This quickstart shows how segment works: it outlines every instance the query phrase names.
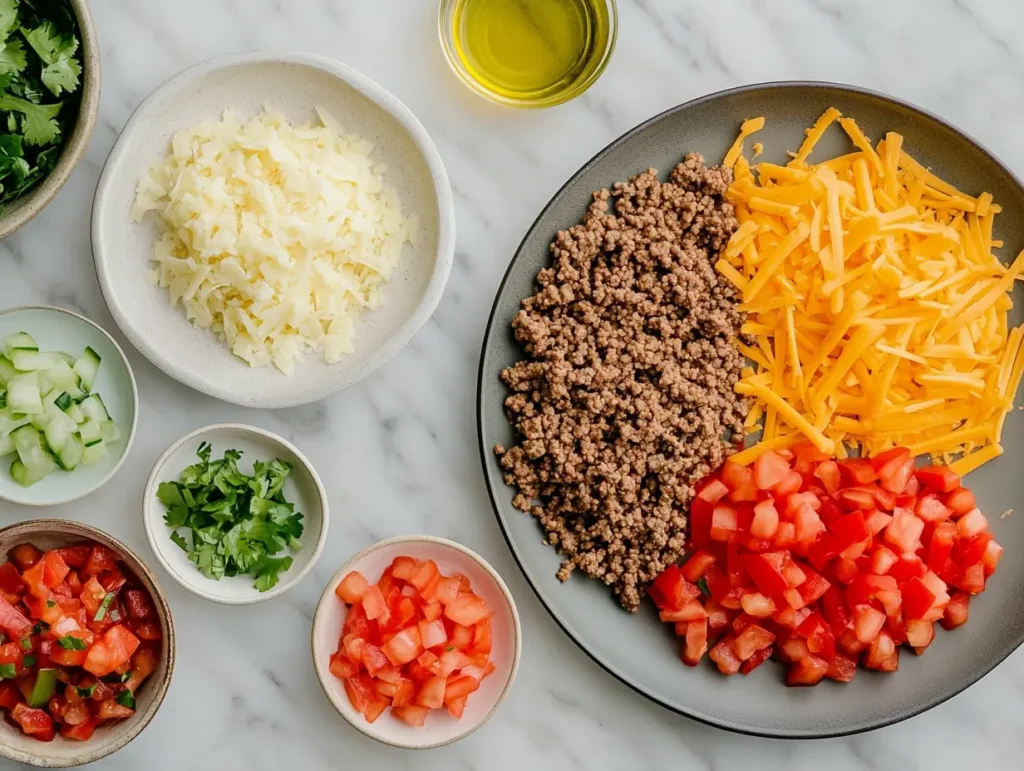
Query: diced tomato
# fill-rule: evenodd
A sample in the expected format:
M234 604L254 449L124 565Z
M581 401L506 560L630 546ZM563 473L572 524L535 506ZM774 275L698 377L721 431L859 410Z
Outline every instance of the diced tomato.
M732 643L733 652L740 661L745 661L758 651L771 645L775 640L775 635L757 624L750 624L737 635Z
M883 628L886 618L885 614L869 605L857 605L853 610L853 617L854 631L858 640L863 643L867 644L872 642Z
M969 489L962 487L958 487L946 493L943 497L943 503L957 515L961 515L966 514L976 508L975 496Z
M101 720L129 718L134 714L135 710L125 706L112 699L108 699L101 702L96 710L96 717Z
M0 596L0 628L5 632L8 637L19 640L29 635L32 629L32 624L30 620L2 596Z
M740 601L744 612L751 616L759 618L764 618L772 616L776 609L775 605L772 599L758 592L747 592ZM706 617L703 608L701 608L702 617Z
M831 460L827 460L819 464L814 471L814 476L819 479L827 492L831 494L836 492L840 487L841 482L839 468L836 462Z
M434 676L423 682L413 700L416 705L430 709L442 708L446 690L447 679L439 676Z
M49 551L44 554L42 561L44 568L43 579L43 583L51 589L55 589L61 585L70 569L58 552L54 551Z
M934 623L930 621L915 620L911 620L906 622L906 635L908 643L913 647L918 655L921 655L924 651L931 643L935 637Z
M360 713L364 712L372 701L376 699L376 694L372 680L368 674L362 673L350 677L344 680L344 688L351 704L356 711Z
M26 590L26 585L20 574L14 564L9 561L0 566L0 592L9 595L19 595Z
M994 540L990 540L986 545L982 560L983 562L985 577L992 575L996 569L1004 551L1003 547L998 544Z
M401 631L385 644L381 649L394 666L400 666L409 662L416 658L423 651L418 628L413 626Z
M419 570L420 565L420 561L410 557L404 556L398 556L391 562L392 575L397 579L411 583Z
M969 609L970 595L965 592L959 591L953 593L944 611L940 622L943 628L947 630L953 630L967 622L969 613Z
M841 477L845 484L855 486L868 484L877 480L877 474L869 461L859 458L849 458L838 462Z
M744 568L761 593L769 597L780 596L789 586L782 572L786 556L784 552L742 555L742 563Z
M693 584L684 579L681 571L677 565L671 565L661 573L649 587L648 592L655 604L662 610L678 610L689 601L694 599L700 594L700 590Z
M370 642L362 647L360 656L361 660L367 671L372 676L376 676L379 671L388 667L389 661L380 648Z
M722 481L728 489L730 498L736 502L753 501L757 500L757 487L754 481L753 470L749 467L741 466L727 459L720 471Z
M708 645L708 620L707 618L690 622L686 625L685 642L681 657L684 663L690 666L696 666L707 651Z
M873 536L876 536L884 530L893 519L893 515L880 511L873 511L866 517L866 523Z
M342 580L338 585L335 590L336 595L344 602L350 605L353 605L361 601L369 588L369 583L365 576L358 571L350 571Z
M816 612L812 612L798 627L797 632L807 640L808 648L810 652L828 661L835 655L835 639L830 627L823 616Z
M474 636L474 628L455 623L450 638L453 646L461 650L467 650L471 648Z
M390 704L390 700L383 698L376 698L369 703L363 714L366 720L370 723L375 722Z
M709 655L712 660L716 663L719 669L723 674L730 675L736 674L739 670L742 662L736 655L732 645L733 639L730 635L720 641L710 650Z
M89 558L82 567L82 574L88 576L97 576L106 571L112 571L117 569L117 555L112 551L106 547L100 544L96 544L92 548Z
M902 555L913 555L920 546L920 538L924 528L924 522L916 517L910 509L897 508L894 513L894 518L885 531L885 538L886 542L895 546Z
M929 489L944 493L951 492L960 486L960 476L947 467L937 466L929 466L916 470L916 477L920 483Z
M40 559L22 573L22 577L26 584L31 595L38 599L45 600L49 598L50 594L49 588L45 585L45 566L42 560Z
M427 596L436 585L439 580L439 572L436 563L432 560L428 559L421 563L417 572L410 581L425 598L432 599L434 598Z
M474 637L472 645L473 652L479 654L490 654L492 647L492 636L490 620L488 617L476 623L474 630Z
M387 607L383 593L378 585L373 585L367 589L361 600L361 604L368 620L375 620L379 618L387 612Z
M829 671L829 666L827 662L809 654L793 665L787 670L786 681L786 686L813 686L822 680Z
M336 677L342 680L353 677L360 671L358 665L352 662L349 658L338 653L331 654L329 662L329 671Z
M8 553L9 560L14 563L18 569L23 572L36 564L43 555L41 551L32 545L27 543L22 543L11 549Z
M782 481L790 472L790 464L786 459L771 450L767 450L757 457L754 463L753 469L754 483L759 490L769 490Z
M490 616L491 610L483 600L472 594L464 594L445 607L445 616L457 624L468 627L473 625L479 621Z
M421 727L425 724L426 718L429 712L428 708L416 706L392 706L392 715L399 720L413 727Z
M17 703L9 713L12 719L19 724L25 734L33 735L52 730L53 722L50 716L44 710L31 708L22 703Z
M904 493L913 476L914 470L914 460L909 450L897 447L872 458L871 462L878 475L880 485L883 489L898 494Z
M921 578L915 577L903 584L902 592L903 600L903 614L907 620L922 620L937 600L936 596L928 587Z
M460 719L463 715L467 699L468 698L464 696L459 698L446 701L445 705L449 713L456 719Z
M971 538L984 532L988 529L988 524L987 520L980 510L975 508L960 518L957 522L958 535L962 538L966 539Z
M826 675L830 679L840 682L851 682L856 674L857 664L856 659L837 653L829 663L828 669Z
M73 724L67 721L60 729L60 734L69 739L80 741L86 741L90 739L100 722L98 718L88 718L79 723Z
M836 540L837 547L840 552L855 544L871 538L871 533L867 525L862 511L855 512L838 518L829 524L829 528Z
M759 501L754 507L753 518L750 527L750 533L757 538L766 539L771 539L776 534L779 524L779 515L774 505L771 501Z
M708 568L715 563L716 558L714 554L704 550L700 550L693 554L684 564L681 569L682 574L684 579L692 583L695 583L704 576Z
M668 610L659 612L659 617L662 622L671 623L687 623L694 620L698 620L707 618L707 613L703 605L697 600L691 600L678 610Z
M714 541L728 542L738 529L738 508L731 503L721 502L713 508L711 517L710 538Z
M153 610L145 593L139 590L133 589L128 589L123 593L125 608L131 618L142 620L151 618L154 615Z
M805 552L811 547L818 536L826 528L814 508L807 504L801 504L795 513L794 522L798 544Z
M743 662L740 667L740 673L744 675L749 674L766 661L773 655L773 646L769 646L756 652Z
M421 621L418 623L422 647L427 648L431 648L446 644L448 639L447 632L443 623L439 618L432 621Z
M886 631L880 631L871 643L864 661L864 665L869 668L885 671L895 671L898 665L898 650L894 641Z
M112 627L88 649L83 665L86 670L97 677L105 676L129 660L140 644L140 640L125 627L120 624Z

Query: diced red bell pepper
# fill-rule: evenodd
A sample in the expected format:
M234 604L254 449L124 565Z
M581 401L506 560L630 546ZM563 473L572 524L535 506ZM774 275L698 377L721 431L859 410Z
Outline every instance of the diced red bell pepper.
M749 674L766 661L773 655L773 646L770 645L757 651L742 663L740 667L740 673L744 675Z
M934 604L937 598L920 577L915 577L903 584L902 588L904 617L909 620L919 620L924 618L928 611Z
M685 580L695 583L704 576L708 568L715 563L716 559L715 555L708 551L700 550L693 554L684 564L681 569L682 575Z
M7 635L11 639L19 640L29 635L33 626L30 620L2 596L0 596L0 627Z
M742 565L761 593L769 597L776 597L781 595L789 586L783 574L782 569L787 556L785 552L772 552L763 554L748 554L742 556Z
M671 565L662 572L648 588L648 593L659 609L672 611L681 609L688 602L696 598L700 593L699 587L685 579L678 565Z
M929 489L944 493L950 492L961 486L961 477L948 467L938 466L928 466L916 470L915 475L919 482Z
M736 674L739 670L742 663L735 653L732 646L733 639L732 636L727 636L710 649L709 656L715 663L723 674L730 675Z
M57 589L63 582L70 569L58 552L54 551L49 551L44 554L42 561L44 567L43 582L49 589Z

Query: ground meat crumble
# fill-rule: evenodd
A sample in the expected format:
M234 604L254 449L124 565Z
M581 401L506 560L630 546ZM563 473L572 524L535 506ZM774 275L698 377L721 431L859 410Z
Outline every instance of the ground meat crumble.
M501 373L512 393L504 404L520 440L516 447L495 447L508 484L518 489L513 505L538 517L552 543L565 558L558 575L564 582L576 567L611 586L625 608L636 611L648 583L683 553L687 512L695 482L721 463L730 450L725 438L729 431L741 432L748 404L733 391L744 361L735 346L742 321L733 289L712 267L737 226L732 205L723 200L733 172L721 167L706 167L700 154L691 154L674 169L668 182L660 183L654 168L595 195L584 222L558 234L552 246L553 265L538 272L538 293L524 300L512 326L528 357Z

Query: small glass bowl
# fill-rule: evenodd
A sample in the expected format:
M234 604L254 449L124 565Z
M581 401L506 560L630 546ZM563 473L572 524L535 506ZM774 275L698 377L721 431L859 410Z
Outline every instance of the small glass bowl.
M439 16L439 35L443 52L450 67L465 85L477 94L493 102L512 107L532 109L555 106L569 101L579 96L588 90L604 72L610 60L616 44L618 21L617 8L615 0L604 0L608 11L609 30L607 43L595 68L587 77L576 82L566 89L535 99L513 98L489 88L476 79L463 64L456 53L456 43L453 32L455 11L461 0L441 0Z

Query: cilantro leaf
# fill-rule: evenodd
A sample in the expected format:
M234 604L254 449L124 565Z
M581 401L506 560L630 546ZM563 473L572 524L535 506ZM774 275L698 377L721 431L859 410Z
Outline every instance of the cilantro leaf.
M90 699L92 696L97 686L95 682L86 688L76 686L75 689L79 697L85 699Z
M5 73L15 73L25 68L27 64L26 54L23 46L20 40L10 40L0 45L0 72Z
M130 689L125 688L115 696L115 701L122 706L133 710L137 707L133 693Z
M293 466L282 459L254 462L251 475L239 468L243 453L234 449L227 449L220 458L213 458L213 448L203 441L197 450L198 461L182 471L176 480L165 481L157 488L157 497L165 507L164 519L170 530L170 537L205 576L217 581L224 576L248 575L253 577L255 588L265 592L278 583L280 574L291 567L292 557L275 557L285 549L300 550L304 516L284 497L283 488Z
M23 99L5 94L0 96L0 110L20 112L23 116L21 127L25 142L31 145L44 145L55 141L61 132L60 126L55 119L61 108L61 104L45 105L37 105Z
M291 557L276 558L264 556L257 561L252 570L256 576L255 587L259 592L265 592L274 587L278 582L279 574L289 569L293 561Z
M68 650L81 651L86 649L87 645L81 638L68 635L57 639L57 642L63 649Z
M18 13L18 0L0 0L0 40L5 40L15 27Z

